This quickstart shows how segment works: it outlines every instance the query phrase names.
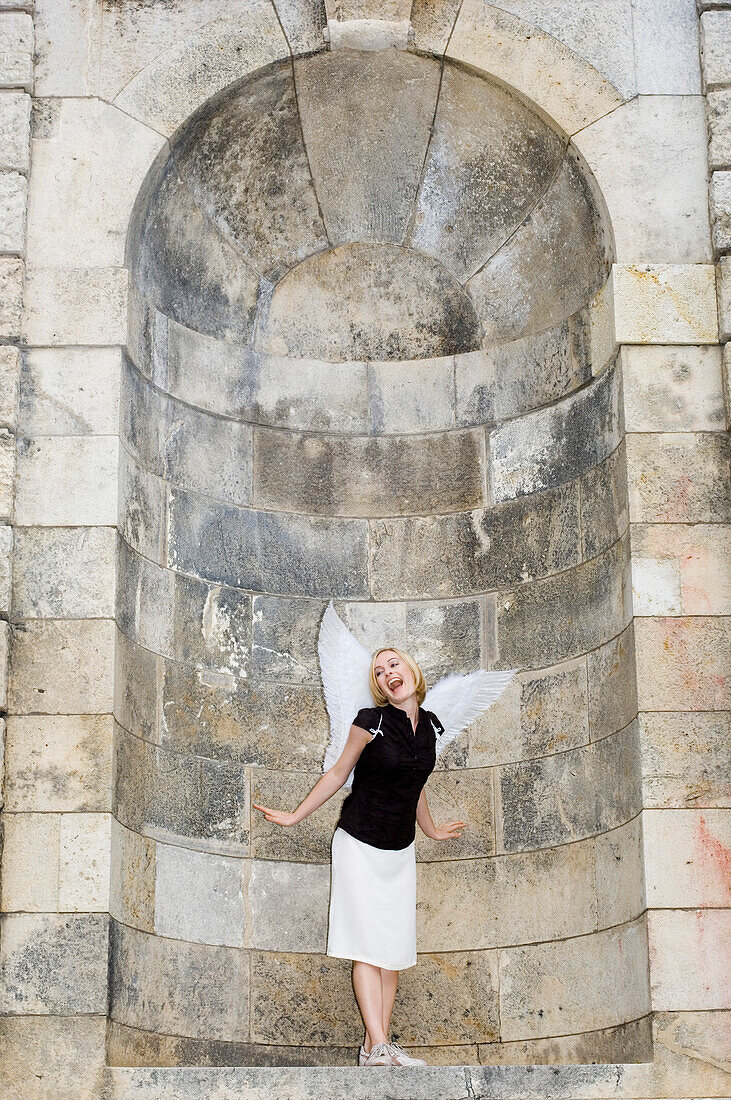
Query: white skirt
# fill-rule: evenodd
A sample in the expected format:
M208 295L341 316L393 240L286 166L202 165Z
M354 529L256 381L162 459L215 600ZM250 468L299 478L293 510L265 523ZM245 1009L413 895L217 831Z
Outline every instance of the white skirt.
M401 850L382 849L360 841L338 826L334 833L331 846L331 882L327 950L328 956L358 960L392 970L406 969L416 964L416 874L415 841Z

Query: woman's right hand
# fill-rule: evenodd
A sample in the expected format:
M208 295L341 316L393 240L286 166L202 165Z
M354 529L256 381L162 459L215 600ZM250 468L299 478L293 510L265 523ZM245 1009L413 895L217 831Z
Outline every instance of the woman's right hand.
M266 807L260 804L252 803L252 806L264 813L266 820L281 826L286 827L296 824L298 820L295 814Z

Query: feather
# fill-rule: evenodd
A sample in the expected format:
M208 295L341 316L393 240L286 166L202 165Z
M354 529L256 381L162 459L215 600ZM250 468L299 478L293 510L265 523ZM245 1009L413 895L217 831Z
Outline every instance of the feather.
M330 601L324 613L318 639L318 653L325 700L330 720L330 735L322 771L328 771L336 762L342 753L354 718L361 708L375 706L369 687L370 654L358 641L342 621ZM353 770L343 786L352 787L353 774Z
M442 678L428 691L424 701L424 708L434 713L441 723L444 730L443 734L437 736L437 757L450 742L501 696L517 671L515 670L486 672L482 670L467 674L450 674Z

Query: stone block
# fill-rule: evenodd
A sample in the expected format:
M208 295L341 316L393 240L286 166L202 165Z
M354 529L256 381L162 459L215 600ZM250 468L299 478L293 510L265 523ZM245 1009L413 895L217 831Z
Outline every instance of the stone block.
M329 245L318 203L324 197L313 189L298 111L298 104L307 120L306 88L295 90L292 67L289 58L281 64L270 68L240 88L234 97L226 97L204 111L176 138L174 155L178 173L195 200L221 234L241 253L250 267L272 283L309 255ZM272 173L280 174L287 186L272 186ZM341 111L345 109L342 86L336 100ZM310 57L305 70L309 73L319 63ZM327 128L330 146L338 128Z
M497 819L498 850L511 852L546 848L604 832L624 823L637 814L641 806L641 783L638 730L635 722L624 729L591 745L529 761L502 765L498 771L500 802Z
M585 841L560 846L549 850L459 861L448 859L418 866L417 921L417 942L423 951L475 951L543 939L558 939L595 931L597 918L593 842Z
M646 809L643 813L644 860L648 906L658 909L723 908L731 904L731 886L727 875L728 852L731 845L731 831L728 811L720 809Z
M722 1009L728 1009L728 986L726 968L719 963L725 956L729 939L729 919L731 915L728 909L650 909L647 915L652 1003L654 1011L692 1011Z
M18 426L20 433L26 436L116 435L119 429L119 384L122 355L118 348L37 348L28 350L23 357L20 379Z
M118 508L117 523L121 537L136 551L153 561L161 561L164 511L167 497L166 488L162 479L152 474L137 463L121 445L119 449L118 490Z
M34 914L19 913L4 915L0 945L0 970L3 980L0 995L2 1015L46 1015L105 1014L107 1002L108 920L107 913L71 914Z
M15 171L1 171L0 176L0 248L3 252L21 256L25 255L25 224L27 201L27 182L26 177Z
M117 495L118 443L115 436L97 436L79 437L57 436L33 439L19 438L17 450L18 477L15 514L16 522L22 525L63 526L84 525L111 526L117 520Z
M716 344L718 339L718 321L715 297L715 270L711 264L653 264L615 265L613 269L613 285L616 340L623 344Z
M118 630L116 634L114 688L114 716L123 728L136 736L157 742L159 737L158 692L158 678L161 674L161 659L155 654L134 644L122 631Z
M714 249L718 253L728 253L731 249L731 171L714 171L711 177L710 192L710 202Z
M653 1054L656 1078L663 1091L682 1090L690 1092L722 1093L727 1090L728 1074L728 1012L698 1011L662 1012L654 1011L653 1016Z
M618 346L616 331L614 290L614 272L610 271L608 278L590 301L586 309L586 340L589 364L593 375L597 375L616 357Z
M284 683L318 685L320 677L317 649L317 638L325 604L321 601L290 599L258 594L252 600L252 674L259 679Z
M59 825L60 815L52 813L5 813L4 820L4 834L2 858L2 886L0 908L3 913L20 911L31 912L55 912L59 907Z
M374 19L353 19L328 21L327 28L331 51L344 49L364 51L383 51L388 49L405 50L407 42L410 24L408 19L397 21L378 18Z
M317 954L251 951L251 1039L255 1042L283 1044L294 1043L351 1045L362 1040L362 1024L352 992L349 962Z
M342 803L349 792L341 789L313 814L300 823L285 829L266 821L261 811L252 810L252 855L261 860L273 860L327 864L331 857L331 843ZM293 811L317 782L323 772L321 766L306 772L263 769L259 766L251 772L252 803Z
M575 483L514 501L506 501L494 508L444 516L374 520L371 524L373 536L372 560L373 574L373 593L376 599L459 597L493 588L503 583L524 583L538 575L565 569L578 561L578 491Z
M466 284L483 329L485 342L499 344L541 331L569 317L586 304L605 282L609 268L609 243L597 203L576 153L569 149L549 187L532 209L530 214L505 243Z
M325 48L326 44L323 33L327 20L324 0L308 0L304 3L299 0L274 0L274 5L293 54L303 54L316 52Z
M310 953L325 953L327 941L328 909L330 890L330 867L326 864L311 864L278 860L252 860L248 891L248 905L251 911L251 929L246 941L247 945L264 951ZM278 920L272 920L275 913Z
M701 90L698 17L695 3L684 0L651 0L637 9L633 8L632 15L637 73L637 90L640 95L698 95Z
M731 256L721 256L717 268L717 288L720 334L720 341L731 341ZM723 355L727 354L726 348Z
M564 151L564 141L533 112L498 86L480 79L473 72L448 64L444 68L424 171L406 243L437 258L462 283L471 276L501 247L550 185Z
M14 489L16 485L16 472L17 468L16 453L16 437L6 429L0 427L0 520L9 521L13 517L14 509Z
M114 613L116 533L112 527L16 527L13 568L13 610L15 618L112 618Z
M479 1046L480 1062L483 1066L500 1065L512 1066L541 1065L554 1067L552 1073L562 1072L558 1066L567 1066L628 1063L639 1061L650 1062L652 1057L652 1034L651 1017L648 1015L636 1021L630 1021L615 1027L568 1036L560 1036L543 1039L530 1039ZM491 1071L475 1071L484 1074Z
M304 138L329 240L335 246L351 241L377 241L401 244L407 230L427 150L440 82L440 68L437 62L390 49L373 52L324 53L317 58L295 61L295 76ZM369 122L371 110L379 117L378 134L374 134Z
M391 362L372 362L367 364L369 415L369 427L372 434L419 433L430 431L443 431L455 425L455 359L448 356L436 359L401 361L397 365ZM466 353L460 360L482 353ZM360 364L349 364L357 369Z
M217 583L248 589L265 589L282 595L356 598L367 595L367 525L365 520L301 516L240 509L175 489L171 491L168 542L168 563L171 567Z
M18 389L20 373L20 353L18 349L8 345L0 346L0 425L14 429L16 425L18 398Z
M30 15L16 11L3 14L0 21L0 88L22 88L29 93L33 86L33 56L34 44L33 21Z
M649 523L690 523L728 522L731 514L727 473L729 442L725 431L688 433L630 434L626 436L630 518L632 522Z
M314 515L371 516L410 514L441 514L464 510L484 503L483 437L478 431L455 431L416 436L362 437L320 437L260 428L253 431L253 503L257 508Z
M199 852L169 844L157 843L156 847L155 870L155 935L192 942L239 947L243 945L251 922L244 901L245 877L249 869L244 860L205 852ZM271 908L268 918L271 925Z
M709 91L706 97L706 117L708 129L708 146L709 168L713 170L721 168L728 168L731 164L731 88L724 88L717 91Z
M241 1040L248 1038L249 1000L249 958L246 952L228 947L193 943L161 937L126 927L112 919L110 931L110 1016L112 1020L139 1028L209 1039Z
M567 133L572 134L619 105L623 97L609 81L550 33L546 33L506 12L473 0L466 0L461 7L446 50L446 56L487 72L512 87L535 103Z
M368 381L379 374L377 366L370 368L364 363L352 362L338 364L315 360L260 355L251 357L242 371L243 383L235 403L236 413L246 419L273 426L304 430L352 433L368 431L370 425L374 431L396 430L411 431L419 430L418 418L422 409L413 390L397 409L395 404L381 424L378 409L374 407L376 386ZM398 374L404 365L399 362Z
M578 938L500 950L500 995L501 1039L506 1040L553 1035L565 1029L570 1032L585 1031L615 1025L626 1018L637 1019L651 1010L647 978L648 957L645 922L641 919L626 925Z
M27 175L30 163L30 126L31 98L28 94L21 92L7 91L0 98L0 134L2 149L0 153L0 169L4 171L16 171Z
M616 248L616 262L623 264L640 264L650 255L654 264L685 264L708 263L712 258L708 219L707 190L707 161L703 101L699 95L643 95L634 98L574 136L573 143L585 159L601 190L611 218ZM667 25L655 42L676 41Z
M119 108L169 137L195 110L216 93L254 71L289 56L288 44L272 6L262 0L252 0L246 7L245 28L242 21L243 12L230 12L199 27L180 41L169 44L163 31L163 41L147 63L121 90L114 100Z
M621 354L625 424L628 432L699 431L721 430L725 423L725 415L721 373L721 348L709 346L666 347L660 346L625 346Z
M682 618L636 618L635 623L637 658L638 700L640 710L667 711L723 710L729 707L731 699L727 657L731 631L731 618L718 617L691 616Z
M596 837L595 842L596 889L597 895L597 928L615 927L641 916L646 907L645 882L643 862L643 847L642 814L638 813L636 817L625 824Z
M509 591L498 592L496 598L497 659L494 666L507 669L519 667L541 667L588 651L617 635L627 624L631 616L631 595L629 579L628 546L620 541L596 558L549 578Z
M172 635L169 656L203 669L229 676L245 677L249 674L251 662L252 597L235 589L206 584L196 579L178 574L171 574L174 584L172 603ZM162 607L157 609L162 616L170 615L170 608ZM147 569L157 568L146 562Z
M156 843L151 838L143 836L124 827L112 817L111 822L109 912L111 916L122 923L147 932L154 931L156 855Z
M127 272L124 268L97 268L75 269L53 268L28 269L24 301L24 338L28 345L95 345L124 344L126 340Z
M611 368L574 395L570 395L547 409L537 411L499 426L490 433L490 477L494 500L498 502L535 493L569 481L605 460L618 447L622 427L619 376Z
M497 951L421 953L418 966L402 972L399 981L400 996L393 1012L392 1027L395 1037L409 1047L418 1044L448 1044L495 1041L500 1031ZM423 995L425 987L433 991L433 999L425 1000Z
M633 627L630 625L616 637L589 653L587 657L589 709L589 726L591 741L597 741L612 733L625 728L637 715L636 657Z
M28 1082L32 1081L36 1100L92 1100L106 1066L105 1051L106 1020L104 1016L29 1016L0 1018L0 1041L4 1056L0 1071L0 1082L7 1096L22 1096L27 1090Z
M13 562L12 557L13 553L14 529L8 525L0 525L0 611L9 612L11 604L11 589Z
M494 851L493 773L491 768L458 768L453 770L437 770L430 776L425 788L430 810L435 823L457 819L465 821L466 825L463 835L451 841L446 851L443 842L430 839L417 828L416 833L416 855L420 861L468 859L492 855Z
M60 815L60 830L58 908L64 912L107 912L109 907L109 895L111 826L109 813L70 813Z
M11 812L41 811L109 811L111 804L112 721L110 715L10 716L7 725L6 760L6 811Z
M436 604L412 604L407 606L405 620L405 635L408 651L417 660L429 684L452 672L469 672L483 666L484 661L481 642L482 630L481 606L478 600L468 600L456 603Z
M162 136L120 110L96 98L66 98L61 101L58 133L54 140L35 139L33 147L33 172L30 179L28 230L28 247L35 265L42 267L120 268L124 264L126 234L134 203L147 171L164 144ZM77 202L80 192L86 197L83 203Z
M632 529L633 574L638 563L647 582L656 581L656 587L634 584L640 590L633 594L635 613L645 615L727 615L731 613L731 591L727 568L731 555L731 532L726 524L635 524Z
M23 299L23 285L25 266L21 260L8 257L0 257L0 337L17 340L20 336L22 303Z
M604 461L582 476L579 485L580 499L582 558L587 559L594 557L605 550L625 534L629 523L626 452L624 438L614 452Z
M9 707L14 713L73 714L100 714L111 710L114 636L112 621L101 619L36 621L16 625L14 630L9 691Z
M713 11L703 11L700 16L701 40L701 58L704 92L731 83L731 12L715 10Z
M647 807L667 808L678 807L702 808L727 807L731 804L731 785L728 747L731 742L731 715L722 712L670 713L640 713L639 722L642 760L643 804Z

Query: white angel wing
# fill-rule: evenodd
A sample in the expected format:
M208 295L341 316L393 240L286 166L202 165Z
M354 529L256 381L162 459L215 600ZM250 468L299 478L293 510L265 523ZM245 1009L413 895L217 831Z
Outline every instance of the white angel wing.
M358 641L342 621L330 602L324 613L318 639L318 653L326 705L330 719L330 737L323 764L323 772L333 766L343 751L353 719L361 708L375 706L369 687L370 654ZM353 776L352 770L344 785L351 788Z
M490 671L480 670L467 674L451 674L442 678L427 692L423 706L437 716L444 729L443 734L437 736L437 757L452 740L500 697L518 669L505 671Z

